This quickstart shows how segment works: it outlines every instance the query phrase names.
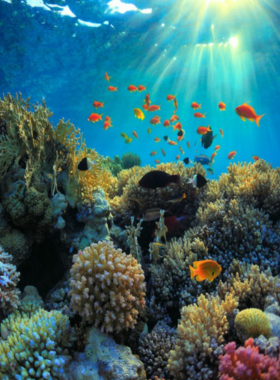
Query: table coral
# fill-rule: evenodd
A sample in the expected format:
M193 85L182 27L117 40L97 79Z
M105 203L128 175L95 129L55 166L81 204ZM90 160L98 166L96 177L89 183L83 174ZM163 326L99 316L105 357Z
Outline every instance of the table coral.
M235 318L235 327L238 337L243 341L251 337L255 338L261 335L265 336L267 339L271 334L270 322L269 319L264 312L258 309L254 308L248 308L250 309L245 309L238 313Z
M25 380L30 379L49 379L58 380L65 379L64 372L65 359L63 356L63 347L67 347L70 339L69 336L70 325L67 317L56 311L48 312L42 309L38 309L32 316L27 315L23 316L18 313L11 314L8 318L3 321L4 328L10 332L6 340L0 340L0 380L19 379Z
M115 249L112 242L103 241L86 248L73 256L73 265L71 269L70 289L71 300L71 304L75 312L79 313L85 321L92 323L102 331L109 332L125 330L133 328L136 323L138 314L145 308L145 291L144 274L140 265L131 255L127 255L119 249Z
M268 356L260 354L258 347L253 347L254 340L251 338L245 342L245 347L239 347L236 351L236 342L229 342L225 347L225 355L219 357L220 361L219 369L220 373L220 380L279 380L280 376L280 359L277 360Z

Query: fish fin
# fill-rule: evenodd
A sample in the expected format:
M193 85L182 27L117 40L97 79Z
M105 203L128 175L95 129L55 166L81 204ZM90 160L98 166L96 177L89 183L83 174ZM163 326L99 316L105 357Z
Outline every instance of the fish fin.
M200 282L206 279L202 277L197 275L196 278L197 281Z
M241 119L245 122L246 121L245 117L244 117L240 115L239 115Z
M196 272L194 268L189 265L189 267L191 274L190 272L191 278L192 279L193 279L195 275L195 271Z
M248 120L254 123L256 121L254 119L250 118L248 118Z
M262 114L264 115L257 116L255 120L258 127L259 127L259 123L260 119L266 114Z
M196 270L198 267L199 262L198 261L194 261L196 262L193 262L193 266Z
M100 115L100 120L102 120L102 118L103 114Z
M192 184L193 186L194 187L195 187L194 180L191 178L189 178L187 182L187 184Z
M206 118L206 115L205 117L206 113L206 111L203 115L204 118Z

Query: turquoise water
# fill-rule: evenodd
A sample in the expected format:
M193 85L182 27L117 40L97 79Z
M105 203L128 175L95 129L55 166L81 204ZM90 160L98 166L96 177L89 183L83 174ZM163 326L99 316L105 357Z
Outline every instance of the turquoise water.
M24 98L30 96L33 103L45 98L47 105L52 111L54 125L61 118L69 119L82 130L88 146L94 148L101 154L113 157L131 151L140 155L143 164L154 164L154 158L165 162L174 161L178 153L181 159L188 156L192 161L195 155L204 154L211 156L215 145L221 145L213 166L215 174L210 178L217 178L229 164L227 157L230 151L236 150L237 154L232 162L251 161L254 154L276 166L280 164L279 151L280 45L279 40L280 16L277 10L277 1L230 0L142 1L126 2L88 1L0 1L0 82L1 94L22 92ZM178 115L186 133L181 145L186 155L180 153L178 146L170 146L163 139L164 134L176 141L176 134L171 127L165 128L161 125L152 126L149 121L154 114L146 112L144 121L134 118L133 108L141 108L144 96L148 91L153 104L160 105L161 122L171 117L174 109L173 104L165 99L168 94L176 95L178 102ZM105 131L101 122L94 124L86 120L94 110L92 104L94 100L105 102L105 108L100 112L111 117L113 127ZM235 112L235 108L247 101L253 107L258 115L266 114L260 121L260 127L249 121L243 122ZM210 125L217 137L210 148L204 150L195 131L199 125L205 126ZM190 105L194 101L202 104L202 113L206 112L206 119L195 119ZM132 131L136 131L139 137L127 145L120 136L121 131L132 137ZM127 89L130 84L146 86L147 92L130 93ZM112 77L109 84L118 87L118 91L112 93L107 90L108 82L104 80L105 71ZM226 112L221 112L218 107L220 100L226 104ZM150 151L158 151L157 156L151 157ZM161 154L160 147L166 151L166 158ZM224 132L224 139L218 131L222 128ZM155 137L162 139L159 143L154 142ZM153 133L146 133L150 126ZM191 145L190 150L186 144L188 140Z

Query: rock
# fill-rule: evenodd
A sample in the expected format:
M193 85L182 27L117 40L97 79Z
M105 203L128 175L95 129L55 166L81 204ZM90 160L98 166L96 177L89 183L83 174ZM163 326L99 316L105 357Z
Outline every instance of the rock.
M266 316L269 318L271 330L271 337L276 337L280 338L280 318L279 316L272 313L265 312Z
M128 347L116 344L112 338L93 327L90 332L87 345L84 354L77 353L74 359L66 371L67 379L72 380L146 380L146 375L143 364L137 357L133 355L130 348Z

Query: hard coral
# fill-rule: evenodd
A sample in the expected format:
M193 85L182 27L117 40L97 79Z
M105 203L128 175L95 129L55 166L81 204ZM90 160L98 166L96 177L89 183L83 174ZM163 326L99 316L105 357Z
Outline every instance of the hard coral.
M241 340L245 340L251 337L255 338L261 335L265 336L267 339L271 333L270 323L269 319L264 312L258 309L252 308L248 308L250 309L245 309L238 313L235 318L235 326L237 335Z
M229 342L225 347L225 355L219 357L220 361L219 369L220 373L220 380L279 380L280 376L280 361L265 355L259 354L259 348L253 346L254 340L251 338L245 342L245 347L239 347L236 351L236 342Z
M136 324L137 316L145 308L145 291L144 274L136 259L129 255L128 256L119 249L115 249L112 242L103 241L86 248L73 256L73 265L71 269L70 289L71 300L71 304L74 310L80 314L85 321L92 323L102 331L109 332L117 332L131 328Z

